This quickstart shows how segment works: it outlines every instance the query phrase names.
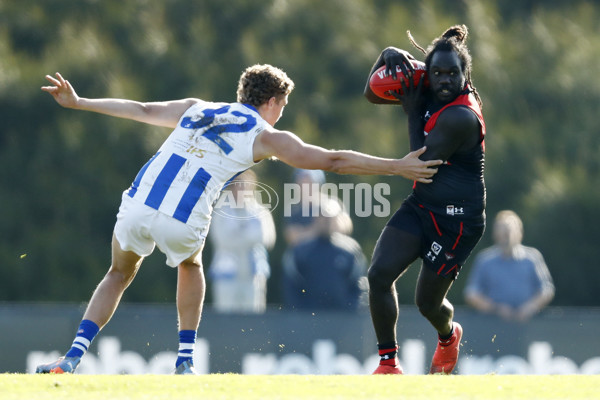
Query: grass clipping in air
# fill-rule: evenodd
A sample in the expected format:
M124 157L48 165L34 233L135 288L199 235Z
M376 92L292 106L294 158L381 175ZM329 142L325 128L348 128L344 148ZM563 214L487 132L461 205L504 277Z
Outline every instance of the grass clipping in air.
M1 400L26 399L44 400L49 399L105 400L132 399L208 399L212 400L227 399L257 400L274 399L418 399L429 400L437 398L447 400L483 399L487 400L500 399L524 400L543 399L597 399L600 383L600 376L568 375L535 375L417 376L368 376L260 375L214 374L195 376L153 375L48 375L0 374L0 396Z

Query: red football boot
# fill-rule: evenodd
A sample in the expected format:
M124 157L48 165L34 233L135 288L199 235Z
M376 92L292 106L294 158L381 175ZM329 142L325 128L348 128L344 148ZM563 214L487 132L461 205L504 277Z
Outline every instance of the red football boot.
M383 374L384 375L399 374L403 374L403 371L397 359L394 361L396 361L395 365L384 365L380 364L373 373L373 375Z
M395 348L384 348L379 350L380 360L380 364L373 373L373 375L382 374L386 375L395 374L403 374L403 370L399 363L397 355L398 347L396 344Z
M443 374L450 374L456 366L458 359L460 343L463 331L461 325L455 321L453 324L453 333L451 337L445 341L439 340L432 361L429 373L434 374L440 373Z

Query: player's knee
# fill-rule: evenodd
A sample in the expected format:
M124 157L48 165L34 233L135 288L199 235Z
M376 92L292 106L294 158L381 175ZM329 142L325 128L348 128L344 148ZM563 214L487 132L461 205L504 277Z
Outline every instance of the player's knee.
M119 269L112 267L108 271L107 275L109 278L123 286L127 287L135 277L137 269Z
M433 315L437 312L439 311L439 304L436 304L430 300L417 297L415 301L416 304L420 313L425 317L429 317Z
M388 279L385 273L385 266L379 263L374 263L368 268L367 276L370 288L375 290L380 289L384 289L389 288L393 284L393 280Z

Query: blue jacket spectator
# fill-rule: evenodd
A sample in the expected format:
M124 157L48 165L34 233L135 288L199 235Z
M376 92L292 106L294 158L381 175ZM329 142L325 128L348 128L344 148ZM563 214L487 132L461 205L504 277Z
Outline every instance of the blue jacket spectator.
M500 211L495 220L493 233L495 245L482 251L476 258L464 292L466 303L482 312L496 314L507 320L525 321L545 307L554 297L555 289L550 273L542 255L537 249L522 245L523 231L522 221L517 214L509 210Z

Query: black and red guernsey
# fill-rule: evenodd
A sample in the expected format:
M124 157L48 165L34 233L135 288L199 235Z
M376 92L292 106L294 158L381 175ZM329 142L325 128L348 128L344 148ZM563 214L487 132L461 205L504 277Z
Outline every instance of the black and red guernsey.
M456 212L466 218L481 216L485 209L486 193L484 179L485 148L484 141L486 129L480 106L468 87L456 99L431 115L428 110L424 116L432 115L426 120L423 134L427 137L434 128L440 114L449 107L467 107L477 116L480 126L480 139L477 145L470 150L455 153L448 159L446 164L439 167L437 173L434 177L432 183L426 184L415 182L413 195L418 202L435 213L446 215Z

